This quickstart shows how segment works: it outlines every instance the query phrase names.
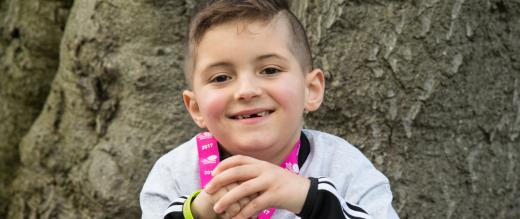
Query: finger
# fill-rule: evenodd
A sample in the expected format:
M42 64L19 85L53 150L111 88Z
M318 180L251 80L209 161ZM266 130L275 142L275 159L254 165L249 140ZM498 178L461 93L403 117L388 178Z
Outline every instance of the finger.
M239 203L233 203L227 208L225 210L224 214L226 218L231 218L239 213L241 209L241 207Z
M246 197L242 198L239 202L241 206L241 208L245 207L249 202L257 197L258 197L258 193L253 193L255 194L252 194Z
M249 197L245 197L239 200L240 208L242 208L246 205L251 201L251 198Z
M250 194L252 195L248 196L250 200L252 200L258 197L259 195L259 193L253 193L255 194Z
M241 199L260 192L265 190L268 184L257 178L249 180L232 189L223 196L215 203L214 208L215 212L219 212L224 210L230 205L237 202Z
M265 209L267 209L271 207L271 205L269 201L270 199L268 193L264 193L252 200L244 207L241 210L233 219L245 219L253 217L257 218L259 214Z
M239 200L240 209L238 211L227 214L229 218L231 218L233 217L240 212L240 210L244 207L253 199L257 197L257 196L255 193L254 195L246 197L243 198ZM227 209L226 212L228 211Z
M258 160L248 156L240 155L236 155L231 157L230 157L219 163L212 173L215 176L219 174L221 172L227 169L238 166L252 163L260 161Z
M240 184L234 183L232 183L228 185L222 187L214 193L210 195L212 201L211 203L211 207L213 207L216 202L222 197L230 191L230 190L239 185ZM221 210L223 211L217 212L215 211L216 214L224 218L232 218L225 214L225 210ZM234 207L234 208L238 207L240 211L241 206L239 205ZM204 190L201 192L205 192Z
M231 183L230 183L225 186L224 187L226 191L227 192L238 186L239 184L235 182Z
M211 202L211 205L213 205L222 197L229 192L227 185L226 187L221 188L212 194L206 192L203 190L202 192L208 193L210 198ZM231 184L230 187L231 189ZM238 185L237 183L236 185Z
M232 183L246 181L257 176L259 170L252 165L246 165L242 166L239 166L228 169L221 173L217 175L208 183L204 189L208 193L213 193L223 187L227 185Z
M241 209L245 207L251 200L257 197L256 192L255 194L247 197L245 197L239 200L240 208ZM240 210L236 212L233 213L235 214L230 214L230 218L232 218L237 215L240 211ZM251 218L255 218L257 217L253 217Z
M241 207L240 203L233 203L232 205L225 209L224 214L225 218L231 218L237 214L239 212L240 212ZM231 190L239 185L238 183L232 183L230 184L225 186L225 190L227 190L227 192L231 191ZM220 196L219 199L221 198Z

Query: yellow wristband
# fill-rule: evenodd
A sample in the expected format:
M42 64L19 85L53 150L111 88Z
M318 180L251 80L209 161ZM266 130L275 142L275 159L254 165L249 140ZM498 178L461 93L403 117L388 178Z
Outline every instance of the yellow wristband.
M183 206L183 215L185 219L194 219L191 209L191 204L193 200L202 190L199 190L190 195L184 203Z

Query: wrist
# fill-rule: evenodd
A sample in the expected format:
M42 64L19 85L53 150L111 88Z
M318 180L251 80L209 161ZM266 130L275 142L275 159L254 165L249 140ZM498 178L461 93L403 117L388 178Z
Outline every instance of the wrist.
M308 188L307 196L301 210L297 215L298 216L302 218L309 218L315 210L313 209L315 205L314 203L317 199L317 197L318 179L313 177L309 177L308 179L310 183L309 190Z
M194 219L194 216L192 210L192 203L193 201L196 197L201 191L199 190L190 195L184 203L182 209L183 217L186 219Z
M290 202L286 209L294 213L294 214L298 214L301 212L307 197L308 191L309 193L310 183L311 185L310 179L301 176L297 176L298 180L294 181L297 183L293 186L294 190L292 192L294 199Z

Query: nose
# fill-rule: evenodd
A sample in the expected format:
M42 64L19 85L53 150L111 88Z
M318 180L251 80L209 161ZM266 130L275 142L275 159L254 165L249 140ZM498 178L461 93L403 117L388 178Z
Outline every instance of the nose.
M235 100L249 101L250 100L261 95L262 91L262 90L252 76L244 76L239 78L238 83L238 87L234 95Z

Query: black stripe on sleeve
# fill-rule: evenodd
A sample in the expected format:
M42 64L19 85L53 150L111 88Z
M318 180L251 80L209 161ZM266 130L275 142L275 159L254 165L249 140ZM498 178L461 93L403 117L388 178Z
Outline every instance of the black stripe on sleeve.
M360 207L357 206L349 203L347 201L346 203L348 207L349 208L356 211L362 212L366 214L368 214L365 210Z
M326 178L322 177L318 179L318 182L321 183L325 183L330 185L335 189L337 189L335 185L330 181Z
M182 211L180 212L172 212L168 214L163 218L165 219L184 219L184 215L183 215Z
M174 205L183 205L184 203L187 199L187 197L186 196L182 196L178 198L173 201L168 207L168 208Z
M349 219L367 219L365 218L357 217L350 215L344 208L343 211L347 216Z
M187 201L187 196L182 196L180 197L175 199L168 207L165 211L164 219L184 219L183 211L182 211L184 203Z
M185 203L181 202L175 202L171 203L168 207L170 207L176 205L182 205Z
M333 182L326 178L314 178L310 177L311 183L308 194L301 212L298 216L299 216L303 219L326 218L344 218L359 219L372 218L362 208L346 202L343 197L341 197L335 187Z

